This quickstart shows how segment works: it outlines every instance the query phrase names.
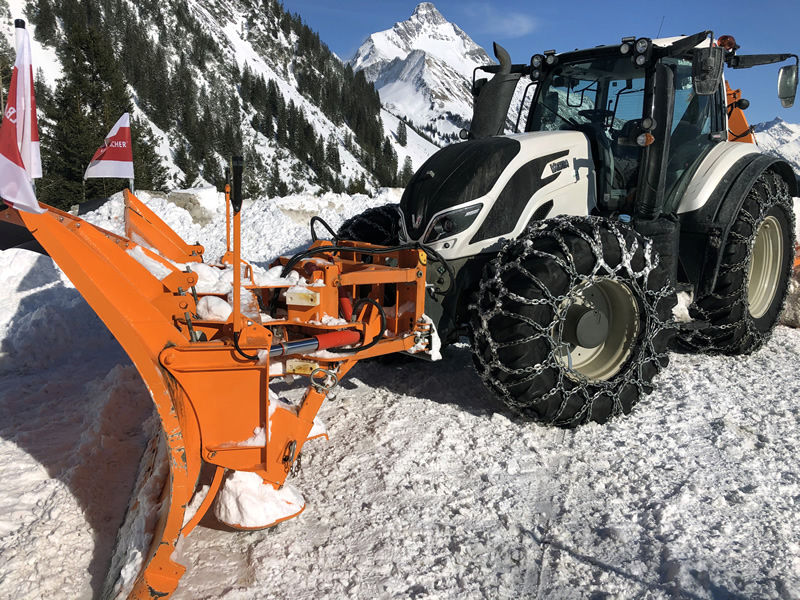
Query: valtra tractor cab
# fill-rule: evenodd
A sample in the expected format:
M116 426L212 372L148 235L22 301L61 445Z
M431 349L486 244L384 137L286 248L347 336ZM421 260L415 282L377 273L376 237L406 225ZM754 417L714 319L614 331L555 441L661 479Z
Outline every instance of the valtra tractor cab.
M442 260L429 268L427 309L445 342L464 334L471 337L475 364L485 383L515 411L534 419L569 426L626 412L651 386L652 377L668 362L667 347L673 337L690 350L735 354L753 352L764 343L776 323L786 294L793 261L794 220L791 199L797 192L796 175L787 162L759 151L742 111L749 104L726 84L722 67L737 69L795 60L778 71L778 95L784 107L792 106L797 86L798 57L793 54L741 55L732 36L715 41L710 31L673 39L624 38L620 43L564 53L549 51L534 55L528 64L512 64L506 50L494 44L499 64L479 68L494 77L473 80L474 117L462 140L437 152L413 176L398 206L371 210L344 224L338 235L387 245L419 243ZM511 100L521 78L530 78L531 106L517 120L518 133L504 136ZM693 293L690 324L676 324L672 315L676 287Z

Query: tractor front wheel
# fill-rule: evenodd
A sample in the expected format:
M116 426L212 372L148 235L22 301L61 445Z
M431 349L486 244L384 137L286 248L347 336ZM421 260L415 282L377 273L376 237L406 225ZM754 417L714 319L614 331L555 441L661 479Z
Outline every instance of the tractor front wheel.
M622 223L594 217L562 217L541 222L510 243L486 267L475 304L471 307L473 357L479 376L513 411L533 420L569 427L590 421L603 422L617 414L628 413L641 396L652 391L651 379L668 363L667 346L674 332L671 323L671 310L677 300L665 266L661 265L650 241Z

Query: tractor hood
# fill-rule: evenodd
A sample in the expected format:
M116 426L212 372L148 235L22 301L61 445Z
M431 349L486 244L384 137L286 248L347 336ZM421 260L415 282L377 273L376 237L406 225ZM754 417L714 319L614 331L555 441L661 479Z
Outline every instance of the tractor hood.
M500 237L509 238L519 233L531 219L540 218L545 214L587 214L594 202L594 176L588 140L583 133L575 131L548 131L480 139L453 144L442 149L428 159L413 176L402 197L400 205L403 216L403 238L422 241L446 255L468 255L480 252L497 242ZM582 189L566 195L558 190L579 182ZM548 210L534 211L549 201Z
M414 175L405 190L400 203L403 214L406 231L410 239L420 239L432 216L443 210L486 195L491 189L505 169L520 152L521 144L516 139L507 137L492 137L453 144L442 149L429 158Z

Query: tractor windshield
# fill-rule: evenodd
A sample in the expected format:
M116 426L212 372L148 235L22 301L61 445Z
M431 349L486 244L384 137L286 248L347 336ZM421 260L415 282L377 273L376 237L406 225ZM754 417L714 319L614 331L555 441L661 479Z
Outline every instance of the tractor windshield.
M629 56L614 53L584 58L578 61L559 64L550 71L540 85L526 127L527 131L576 130L585 132L590 140L599 175L598 182L601 199L607 194L623 201L636 187L641 150L635 140L642 115L645 90L645 71L633 64Z
M644 92L644 70L633 65L629 57L617 55L557 65L542 83L531 113L527 131L543 131L565 129L588 124L602 124L611 138L613 132L619 133L627 121L641 118Z

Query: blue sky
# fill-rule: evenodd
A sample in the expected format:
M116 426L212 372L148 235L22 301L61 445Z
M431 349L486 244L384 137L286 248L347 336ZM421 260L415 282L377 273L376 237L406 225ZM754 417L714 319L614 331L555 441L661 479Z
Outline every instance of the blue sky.
M541 2L514 0L497 0L491 3L468 0L440 0L433 3L446 18L460 26L479 44L489 51L493 39L507 48L515 62L527 62L531 54L552 48L561 51L613 43L628 35L656 37L661 28L661 37L694 33L708 28L717 35L732 34L741 47L739 53L767 53L788 52L800 54L800 0L727 1L685 0L662 1L640 0L587 2L582 0ZM390 28L395 22L408 19L417 4L415 0L282 0L285 8L300 15L331 49L343 58L347 59L370 33ZM793 109L783 109L777 98L776 85L779 64L747 70L726 71L732 86L740 88L752 104L746 113L751 124L778 117L800 124L800 95Z

